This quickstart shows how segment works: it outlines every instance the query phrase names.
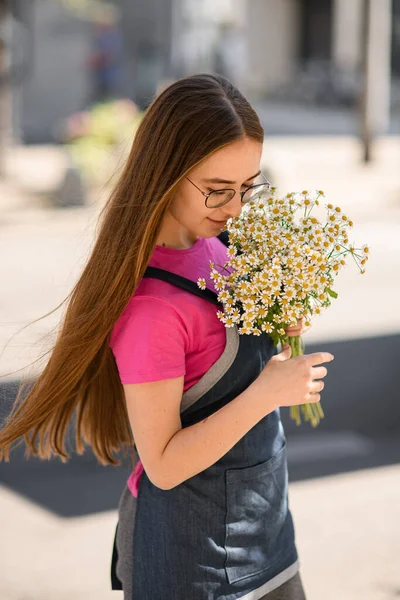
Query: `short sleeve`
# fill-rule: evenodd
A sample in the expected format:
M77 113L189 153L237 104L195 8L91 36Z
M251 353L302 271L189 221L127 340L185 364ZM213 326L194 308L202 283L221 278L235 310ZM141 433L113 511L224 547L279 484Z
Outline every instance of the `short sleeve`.
M132 299L127 308L115 325L110 340L110 346L114 355L122 384L150 382L179 377L185 375L185 357L187 349L188 337L184 321L175 308L160 298L144 296L137 296Z

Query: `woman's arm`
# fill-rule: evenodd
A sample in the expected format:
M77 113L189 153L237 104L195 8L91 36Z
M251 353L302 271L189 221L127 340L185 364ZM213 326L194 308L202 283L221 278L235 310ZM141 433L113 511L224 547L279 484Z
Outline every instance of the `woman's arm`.
M179 413L183 389L183 377L144 384L130 384L124 386L130 422L139 453L148 476L154 484L163 489L170 489L212 465L231 449L247 432L265 416L279 406L289 406L319 401L324 384L321 380L328 373L325 366L316 366L334 359L330 353L322 352L290 358L291 349L288 344L283 350L268 361L260 374L246 390L206 419L182 430Z
M254 402L254 395L250 387L226 405L199 423L182 429L180 418L180 406L183 390L183 377L155 382L124 385L128 413L133 434L140 457L147 475L154 485L165 490L172 488L209 467L223 456L256 424L267 414L275 409L276 405L266 396L264 402Z

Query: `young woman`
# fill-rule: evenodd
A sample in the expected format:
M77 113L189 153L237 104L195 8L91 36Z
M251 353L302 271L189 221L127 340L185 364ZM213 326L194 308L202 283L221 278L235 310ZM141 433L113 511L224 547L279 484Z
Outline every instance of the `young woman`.
M243 206L261 187L269 185L259 170L264 132L256 114L244 97L224 77L202 74L178 80L159 95L146 112L135 137L131 153L114 192L104 209L97 241L80 278L72 292L59 335L47 365L24 400L19 393L12 416L0 435L0 451L8 460L10 445L24 434L28 451L43 457L58 455L65 461L68 457L64 442L67 425L76 412L77 450L82 453L86 441L102 463L119 464L113 453L135 446L136 466L121 497L112 564L112 589L124 589L124 600L284 600L304 600L293 523L288 504L287 446L278 407L319 401L327 368L319 365L334 358L323 352L290 359L289 345L278 354L269 336L239 336L236 327L226 329L216 316L218 302L209 273L209 260L219 264L226 262L226 236L221 232L228 218L239 216ZM195 283L200 276L206 278L208 290L201 291ZM288 335L297 335L305 331L301 321Z

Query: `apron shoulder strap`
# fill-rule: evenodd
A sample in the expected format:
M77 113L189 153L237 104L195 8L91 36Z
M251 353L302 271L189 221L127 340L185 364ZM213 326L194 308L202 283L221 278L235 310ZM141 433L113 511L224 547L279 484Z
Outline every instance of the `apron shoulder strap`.
M217 294L208 289L201 290L194 281L191 280L176 274L159 268L148 266L144 274L144 277L162 280L172 284L193 294L208 300L220 307L223 305L218 300ZM222 232L218 237L224 245L228 246L228 232Z
M227 247L228 247L229 243L229 232L227 231L223 231L217 236L220 241Z
M153 278L165 281L172 284L193 294L208 300L219 306L221 305L215 293L208 289L203 290L199 288L195 282L183 277L168 271L150 266L145 269L144 277Z

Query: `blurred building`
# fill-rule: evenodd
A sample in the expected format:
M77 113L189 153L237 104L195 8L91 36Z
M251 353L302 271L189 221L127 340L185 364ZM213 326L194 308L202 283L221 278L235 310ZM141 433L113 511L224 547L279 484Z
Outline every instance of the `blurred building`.
M301 95L306 86L317 89L319 84L322 101L343 102L354 100L361 60L361 45L363 9L363 0L274 0L247 0L245 13L246 35L249 51L249 64L248 87L249 91L263 95L270 95L282 89L288 93L296 94L296 87ZM400 0L392 0L392 74L400 78Z
M90 92L86 64L87 57L90 49L90 27L88 23L64 7L62 2L58 0L12 0L11 9L13 19L11 37L14 41L19 27L22 31L21 43L14 43L12 47L14 54L23 47L23 53L20 52L21 75L11 79L13 91L13 124L15 137L26 142L41 143L55 140L55 130L59 121L74 112L83 108L85 101Z
M145 0L113 0L112 4L119 10L118 26L122 43L122 82L119 92L145 108L159 89L170 81L194 72L214 71L224 74L236 84L251 98L289 98L301 101L337 104L352 103L357 96L361 54L362 14L363 0ZM87 63L93 36L92 23L76 15L67 6L80 4L71 0L13 0L15 21L21 25L26 37L25 76L15 84L13 92L14 129L27 142L54 141L57 121L88 106L93 97ZM392 75L400 81L400 0L392 0Z
M230 56L228 74L251 96L292 96L299 99L314 99L323 103L352 103L358 93L358 76L360 71L362 40L363 0L225 0L221 3L204 0L179 0L181 6L179 12L180 23L175 27L174 55L186 72L219 67L215 52L216 48L224 49L224 40L221 34L221 26L230 26L230 45L225 48L226 55ZM400 78L400 0L392 0L392 72L394 77ZM211 4L220 6L219 11L213 10Z

